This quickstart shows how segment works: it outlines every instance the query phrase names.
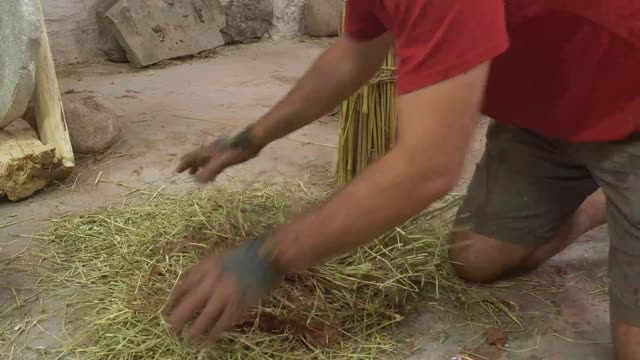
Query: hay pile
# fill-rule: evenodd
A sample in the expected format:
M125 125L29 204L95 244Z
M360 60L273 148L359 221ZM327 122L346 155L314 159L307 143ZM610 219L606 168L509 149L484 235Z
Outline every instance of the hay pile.
M166 298L180 274L209 249L220 251L245 238L258 234L271 224L284 222L291 213L318 201L298 187L272 186L267 188L250 190L211 190L188 195L170 195L157 190L145 192L111 207L86 214L68 216L55 221L43 238L48 243L42 251L24 258L31 264L41 264L33 268L38 278L36 289L52 291L64 301L65 334L70 340L50 358L115 359L326 359L383 358L406 353L405 335L397 331L397 324L418 299L421 288L427 283L435 286L434 293L446 302L462 302L465 307L474 299L484 307L501 305L494 298L479 299L472 289L465 288L451 275L446 259L445 239L448 221L437 221L457 204L456 199L450 199L383 237L373 244L308 272L293 275L245 321L213 347L195 347L172 335L159 314ZM14 326L0 318L5 328Z

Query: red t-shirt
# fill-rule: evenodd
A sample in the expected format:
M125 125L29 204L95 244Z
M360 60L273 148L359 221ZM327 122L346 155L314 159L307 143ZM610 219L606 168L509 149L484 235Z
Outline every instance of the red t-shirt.
M398 87L401 95L458 75L488 60L493 60L485 97L484 113L498 121L533 130L551 137L577 142L590 142L620 140L640 130L640 0L611 0L594 2L582 0L549 1L545 0L510 1L497 0L348 0L347 33L353 38L361 40L373 39L388 31L394 35L398 60Z

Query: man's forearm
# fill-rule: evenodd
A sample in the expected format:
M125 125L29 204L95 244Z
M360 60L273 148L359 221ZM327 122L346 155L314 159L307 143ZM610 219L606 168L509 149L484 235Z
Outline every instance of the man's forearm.
M394 150L367 170L322 206L299 217L276 231L273 236L273 245L269 247L274 260L286 271L302 270L307 267L316 265L333 256L341 254L365 244L384 232L406 221L446 194L453 184L450 174L429 173L428 167L417 171L415 165L399 150Z
M488 62L453 78L403 96L399 100L399 141L395 148L322 205L279 228L264 246L267 253L284 272L303 269L372 241L375 237L405 222L448 192L456 183L463 165L466 152L476 124L489 67Z
M259 144L265 145L282 137L314 121L330 111L343 100L352 94L372 77L380 66L392 43L390 36L384 35L383 37L366 43L360 43L345 37L339 39L337 43L320 56L303 77L297 83L287 96L253 126L252 133L253 140Z

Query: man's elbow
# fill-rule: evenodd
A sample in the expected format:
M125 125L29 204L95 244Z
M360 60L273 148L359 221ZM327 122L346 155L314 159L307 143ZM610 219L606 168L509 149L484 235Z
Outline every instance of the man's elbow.
M457 185L460 173L460 169L456 166L450 164L440 165L436 163L432 163L418 168L413 165L414 177L416 184L416 196L430 202L444 197L450 193Z
M444 170L434 171L429 176L431 181L425 181L424 189L421 189L422 195L428 198L440 199L451 193L457 184L458 180L458 176L457 172L450 170Z
M397 186L402 186L411 191L413 200L430 203L447 195L457 186L464 162L464 156L446 156L445 154L438 156L425 158L424 154L431 152L423 149L416 150L415 147L404 146L400 144L389 154L388 160L400 171L393 176L398 180Z

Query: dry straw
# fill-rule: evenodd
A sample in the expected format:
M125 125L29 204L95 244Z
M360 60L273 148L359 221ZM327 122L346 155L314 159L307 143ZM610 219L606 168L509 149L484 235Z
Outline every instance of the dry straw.
M290 275L282 286L241 324L214 346L193 346L182 337L173 335L163 322L160 311L168 294L179 276L201 255L209 251L220 252L245 238L256 235L272 224L284 222L292 213L317 202L298 187L275 186L251 190L216 190L184 195L172 195L156 189L138 192L114 206L85 214L74 214L54 221L51 230L38 237L45 240L46 246L38 252L20 255L25 264L38 264L32 267L36 284L30 293L58 297L65 305L56 315L64 318L64 333L55 335L67 340L62 348L49 352L47 358L114 359L375 359L405 355L407 350L406 338L398 329L398 324L418 301L422 287L430 285L442 304L452 304L468 313L472 307L488 313L503 313L500 301L480 294L475 289L466 287L453 276L446 259L446 237L451 210L457 201L451 198L368 246L304 273ZM3 313L0 319L5 354L15 350L12 343L23 328ZM18 319L18 323L27 323L32 319ZM37 296L28 299L36 302Z

